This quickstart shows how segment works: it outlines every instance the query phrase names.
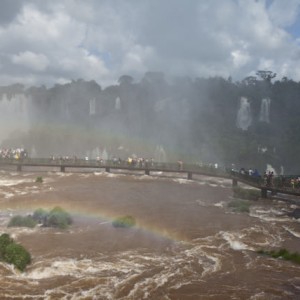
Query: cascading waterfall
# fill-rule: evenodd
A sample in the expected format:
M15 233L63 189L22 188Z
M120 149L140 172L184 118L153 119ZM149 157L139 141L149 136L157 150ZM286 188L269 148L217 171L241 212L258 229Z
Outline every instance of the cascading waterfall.
M30 155L31 158L36 158L37 156L37 152L34 146L31 148Z
M94 159L95 159L101 156L100 154L100 150L98 146L97 148L93 149L91 153L91 158Z
M26 96L25 94L15 94L9 99L6 94L3 94L0 100L0 140L1 140L12 134L15 131L27 131L29 128L29 115L31 102L31 98Z
M270 113L270 109L271 99L269 98L264 98L263 100L262 98L260 113L259 117L259 121L267 123L271 122L270 121L270 116L269 118Z
M104 148L104 150L102 152L102 157L100 157L104 160L108 160L108 154L106 148Z
M157 145L154 153L154 158L156 162L163 163L167 162L166 153L164 149L161 145Z
M243 130L247 130L249 126L250 126L252 122L252 118L251 113L250 104L247 98L245 97L241 97L240 102L240 107L238 111L237 117L237 121L236 123L237 127Z
M121 101L120 97L117 97L115 101L115 108L116 110L120 110L121 108Z
M94 98L90 100L89 103L89 115L92 116L90 115L95 115L96 113L96 99Z

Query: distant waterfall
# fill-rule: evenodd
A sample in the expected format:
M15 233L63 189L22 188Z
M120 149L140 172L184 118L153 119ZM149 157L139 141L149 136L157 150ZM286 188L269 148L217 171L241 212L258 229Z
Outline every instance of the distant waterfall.
M158 145L155 150L154 157L154 159L156 162L163 163L167 162L166 153L164 149L161 145Z
M92 116L90 115L95 115L96 113L96 99L94 98L95 99L91 99L89 102L89 115Z
M9 136L16 131L21 131L23 132L29 130L29 113L31 109L32 99L24 94L16 94L9 98L4 93L0 98L0 141L5 138Z
M104 160L108 160L108 154L105 148L104 149L102 153L102 159Z
M99 147L98 147L94 149L93 149L91 153L91 158L94 159L95 159L101 156Z
M34 146L32 146L30 153L30 157L32 158L36 158L37 156L37 152Z
M259 117L259 121L267 123L271 122L270 121L270 116L269 118L270 111L270 107L271 99L269 98L264 98L263 100L262 98L260 113Z
M117 97L115 101L115 108L116 110L120 110L121 108L121 101L120 97Z
M252 118L251 113L250 104L247 98L245 97L241 97L240 102L240 107L238 111L236 124L238 128L242 129L243 130L247 130L249 126L250 126L252 122Z

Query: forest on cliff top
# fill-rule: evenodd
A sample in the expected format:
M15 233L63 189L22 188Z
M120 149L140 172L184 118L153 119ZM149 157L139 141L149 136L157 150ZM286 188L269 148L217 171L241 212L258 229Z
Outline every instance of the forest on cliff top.
M300 174L300 168L297 164L297 156L300 151L300 83L288 78L277 79L275 73L263 70L238 82L233 82L231 78L225 79L221 77L201 78L178 77L168 81L162 72L147 72L138 83L129 75L122 75L116 84L103 88L95 81L75 80L66 84L57 84L49 89L44 86L25 88L21 83L0 88L1 99L12 101L15 94L25 94L26 112L29 116L29 126L27 131L16 131L1 142L3 147L17 147L21 145L29 149L34 147L38 156L59 155L74 155L81 156L96 149L105 149L110 156L119 156L123 158L134 153L144 157L152 157L158 146L164 149L168 161L180 160L196 163L216 163L228 167L232 166L259 169L262 173L268 164L272 165L279 173L283 166L286 174Z

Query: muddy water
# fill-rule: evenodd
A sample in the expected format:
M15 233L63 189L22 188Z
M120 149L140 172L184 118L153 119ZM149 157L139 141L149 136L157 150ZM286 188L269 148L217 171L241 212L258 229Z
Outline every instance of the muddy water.
M292 251L300 251L300 222L285 216L284 212L293 210L297 205L281 201L263 200L252 203L249 213L234 213L226 206L231 199L231 183L225 180L199 177L194 181L165 177L158 173L156 177L91 173L87 174L75 173L21 173L1 172L0 177L0 231L8 233L29 250L33 259L32 263L23 274L4 263L0 263L0 299L300 299L300 266L287 261L260 256L255 250L286 248ZM43 228L28 229L20 228L6 228L11 215L32 213L37 207L49 209L60 205L72 214L74 224L67 230ZM132 215L138 224L132 229L114 228L111 223L114 218L124 215ZM44 183L38 184L34 182L37 176L44 177Z

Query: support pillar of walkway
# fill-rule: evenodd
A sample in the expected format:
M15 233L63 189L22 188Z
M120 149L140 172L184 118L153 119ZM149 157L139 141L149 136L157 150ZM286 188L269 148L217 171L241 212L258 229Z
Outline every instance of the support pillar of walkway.
M188 180L192 180L192 172L188 172L187 174L187 178Z
M18 165L17 166L17 171L20 172L22 171L22 165L20 164Z
M267 198L267 189L263 188L261 190L261 197L263 198Z
M65 166L60 166L60 170L61 172L65 172Z
M237 179L232 179L232 187L237 187L238 186L238 182Z
M145 169L145 175L150 175L150 170L149 169Z
M109 173L110 173L110 167L105 167L105 171Z

